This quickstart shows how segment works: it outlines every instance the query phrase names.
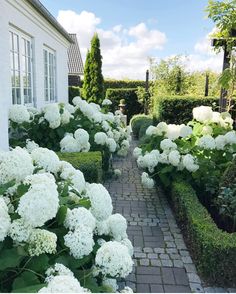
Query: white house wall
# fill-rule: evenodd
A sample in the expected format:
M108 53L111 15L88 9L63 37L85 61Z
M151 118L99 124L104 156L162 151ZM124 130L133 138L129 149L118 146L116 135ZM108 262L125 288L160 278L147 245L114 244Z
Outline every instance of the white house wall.
M69 42L50 24L36 11L24 0L0 0L0 129L0 149L4 149L8 148L7 116L8 110L12 100L11 93L10 53L9 30L11 26L12 26L26 34L32 38L34 60L34 92L35 106L39 108L45 105L44 98L44 74L43 53L43 49L45 45L52 49L56 52L56 63L57 101L62 102L68 102L68 77L67 54L67 50L69 46Z

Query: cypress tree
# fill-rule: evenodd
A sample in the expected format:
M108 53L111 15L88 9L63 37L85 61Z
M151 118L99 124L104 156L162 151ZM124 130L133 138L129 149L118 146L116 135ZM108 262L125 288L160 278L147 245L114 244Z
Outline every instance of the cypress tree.
M84 77L82 93L83 99L84 97L87 101L91 96L91 89L90 84L91 86L90 68L90 63L91 65L90 58L90 54L89 49L87 52L85 64L84 73Z
M102 57L100 49L100 43L97 32L95 33L91 41L90 60L89 72L90 78L90 91L91 89L90 97L86 96L90 102L94 102L100 104L102 101L104 97L104 81L102 73Z

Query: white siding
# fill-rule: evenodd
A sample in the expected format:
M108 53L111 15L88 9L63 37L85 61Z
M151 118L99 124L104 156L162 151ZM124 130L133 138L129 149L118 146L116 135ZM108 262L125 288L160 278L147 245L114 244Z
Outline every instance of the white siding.
M9 30L10 26L12 26L28 35L32 38L34 61L34 90L35 106L38 108L42 107L45 103L44 98L44 74L43 53L43 49L45 45L47 46L56 52L56 68L57 96L57 101L62 102L68 101L68 77L67 54L67 49L69 46L69 42L51 25L24 0L1 0L0 3L0 65L0 108L0 149L8 149L8 128L7 115L9 106L12 100L11 95L10 53Z

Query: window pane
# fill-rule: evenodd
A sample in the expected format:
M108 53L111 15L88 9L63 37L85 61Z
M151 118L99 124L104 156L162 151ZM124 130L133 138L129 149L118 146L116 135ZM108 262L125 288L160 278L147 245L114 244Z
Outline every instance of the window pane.
M17 104L21 104L21 95L20 88L16 88L16 102Z

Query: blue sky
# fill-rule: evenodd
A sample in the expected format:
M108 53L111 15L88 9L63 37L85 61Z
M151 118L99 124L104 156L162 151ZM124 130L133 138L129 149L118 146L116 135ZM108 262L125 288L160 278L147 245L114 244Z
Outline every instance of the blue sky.
M220 61L219 57L215 57L209 50L209 43L206 38L207 34L210 33L214 26L212 22L206 18L206 14L204 10L207 4L207 0L94 0L40 0L45 6L58 20L68 31L77 33L78 38L83 56L83 58L89 45L89 41L94 31L97 31L101 40L101 47L104 58L104 74L109 77L130 77L141 77L141 73L148 64L147 57L154 57L158 59L178 54L187 54L190 56L189 67L193 67L197 70L202 70L208 68L219 71Z

